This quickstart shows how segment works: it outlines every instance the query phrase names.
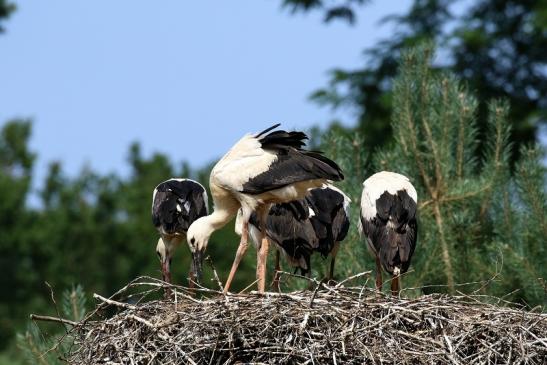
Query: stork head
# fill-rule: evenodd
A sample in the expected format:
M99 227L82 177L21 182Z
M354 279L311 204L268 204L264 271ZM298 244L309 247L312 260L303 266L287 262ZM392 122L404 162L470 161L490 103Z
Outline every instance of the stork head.
M208 244L209 239L214 229L209 223L206 217L201 217L191 224L187 232L187 242L193 257L192 266L192 270L198 282L201 280L204 254Z
M172 257L173 246L171 245L169 240L167 240L168 244L161 238L159 238L156 248L156 252L160 261L162 272L162 277L164 281L171 283L171 277L170 268Z

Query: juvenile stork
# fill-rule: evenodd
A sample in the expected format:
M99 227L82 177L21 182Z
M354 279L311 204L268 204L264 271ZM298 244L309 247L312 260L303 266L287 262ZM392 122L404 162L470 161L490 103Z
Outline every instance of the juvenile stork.
M228 291L238 266L248 247L248 222L252 213L256 212L261 224L260 250L257 250L257 279L259 292L265 292L266 261L269 244L264 234L265 230L264 225L271 204L287 202L304 198L310 188L320 187L329 180L343 180L343 175L337 164L320 153L302 149L308 136L302 132L287 132L282 130L272 131L280 125L277 124L255 135L246 135L235 144L213 168L210 177L210 188L214 203L214 210L212 214L195 221L188 230L188 240L194 256L202 257L212 233L226 224L237 214L238 209L242 208L242 232L241 239L224 291Z
M160 260L163 278L164 281L171 282L170 267L174 251L186 238L186 234L189 227L195 220L208 214L208 197L205 188L197 182L189 179L172 178L161 183L154 189L152 207L152 221L160 235L156 248L156 252ZM189 274L190 282L190 286L192 286L192 280L199 282L201 278L196 268L195 262L193 260Z
M416 244L417 234L417 223L416 219L417 203L417 192L406 176L396 173L383 171L373 175L364 181L361 202L361 208L359 232L366 237L369 250L375 255L376 263L376 287L380 292L382 288L382 267L392 275L391 287L392 295L398 295L400 275L408 270Z
M329 184L325 184L323 187L310 190L310 194L305 199L286 203L276 204L271 207L265 227L268 240L276 246L276 271L280 270L279 263L279 252L281 252L290 265L305 276L309 276L311 272L310 258L313 252L318 252L325 258L330 255L331 261L327 279L332 281L334 274L334 265L340 242L344 240L349 230L349 205L351 201L342 191ZM254 212L249 219L249 234L258 250L261 244L258 217ZM242 221L241 223L242 211L239 210L236 222L236 233L241 234ZM279 277L275 274L274 285L279 291Z

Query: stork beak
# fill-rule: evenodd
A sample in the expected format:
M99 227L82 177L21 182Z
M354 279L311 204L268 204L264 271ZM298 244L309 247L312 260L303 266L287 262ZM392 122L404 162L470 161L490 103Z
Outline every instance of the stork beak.
M199 250L197 250L191 255L193 256L192 265L191 271L193 272L196 283L201 283L202 275L203 255L204 257L203 251Z

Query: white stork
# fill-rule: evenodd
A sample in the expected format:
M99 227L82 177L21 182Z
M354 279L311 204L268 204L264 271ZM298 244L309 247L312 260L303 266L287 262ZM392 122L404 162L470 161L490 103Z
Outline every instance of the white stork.
M252 213L256 212L261 222L265 222L271 204L287 202L304 198L310 188L319 187L329 180L343 180L343 175L338 165L318 152L303 150L307 136L302 132L271 131L279 126L279 123L255 135L247 135L240 139L213 168L210 177L210 188L214 203L213 213L194 222L188 230L188 239L193 254L202 257L212 233L226 224L237 214L238 209L242 208L242 237L228 278L224 290L228 291L238 266L248 247L248 222ZM264 235L264 224L260 227L262 244L257 252L257 279L259 292L264 292L265 286L266 261L268 250L268 241Z
M309 194L305 199L286 203L275 204L270 209L265 228L267 238L277 248L276 263L276 271L280 270L279 263L279 253L280 251L292 267L300 271L302 275L309 276L311 272L310 260L312 252L319 252L323 257L332 256L327 280L333 279L334 265L340 242L344 241L349 229L349 210L350 198L337 188L329 184L325 184L322 188L311 189ZM258 250L261 244L258 217L254 212L249 219L249 234ZM236 221L236 233L241 235L242 221L242 212L240 208ZM274 285L279 292L278 275L274 276Z
M152 207L152 221L160 235L156 249L157 254L160 260L162 271L164 281L171 282L170 266L173 254L175 250L186 238L186 234L189 227L195 220L208 214L208 197L205 188L197 182L189 179L172 178L161 183L154 189ZM194 261L192 261L189 278L199 282L201 273L196 270L196 266ZM190 279L190 287L194 284Z
M361 209L359 229L360 233L366 237L369 249L376 257L376 288L381 291L382 285L382 277L381 273L382 267L392 275L391 287L392 295L398 295L400 275L408 270L413 252L415 248L417 236L417 223L416 219L417 203L417 192L406 176L396 173L383 171L373 175L364 181L361 202Z

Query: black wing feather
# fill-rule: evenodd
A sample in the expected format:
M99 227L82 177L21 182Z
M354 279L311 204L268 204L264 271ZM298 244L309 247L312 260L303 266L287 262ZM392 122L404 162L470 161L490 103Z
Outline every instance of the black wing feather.
M277 160L269 166L268 170L252 178L244 184L241 192L249 194L257 194L284 187L291 184L307 180L322 179L326 179L336 181L343 180L344 176L339 166L333 161L329 159L317 151L308 151L301 148L305 146L305 142L308 138L305 133L296 131L289 132L282 130L278 130L262 136L263 132L256 137L260 136L259 141L263 149L271 151L277 155Z
M337 191L329 188L319 188L310 190L310 194L306 199L314 212L314 216L310 218L318 236L319 240L319 246L318 250L323 256L327 256L332 250L335 243L343 240L347 234L349 227L349 219L344 209L344 196Z
M152 207L152 222L161 234L185 234L192 223L200 217L207 215L207 207L204 198L205 191L201 185L191 180L184 180L180 181L172 179L162 183L157 186Z
M377 199L376 204L377 215L370 220L364 219L361 214L361 222L364 233L372 244L385 270L392 274L395 267L400 267L402 274L408 270L416 244L417 236L416 204L406 191L402 190L393 195L386 191Z
M287 255L298 261L303 257L309 269L309 263L312 252L317 248L319 243L312 225L309 219L309 208L306 200L300 200L287 203L273 205L270 209L266 224L266 236ZM248 222L258 228L261 225L255 212L253 213ZM307 271L305 267L297 267L303 272Z

